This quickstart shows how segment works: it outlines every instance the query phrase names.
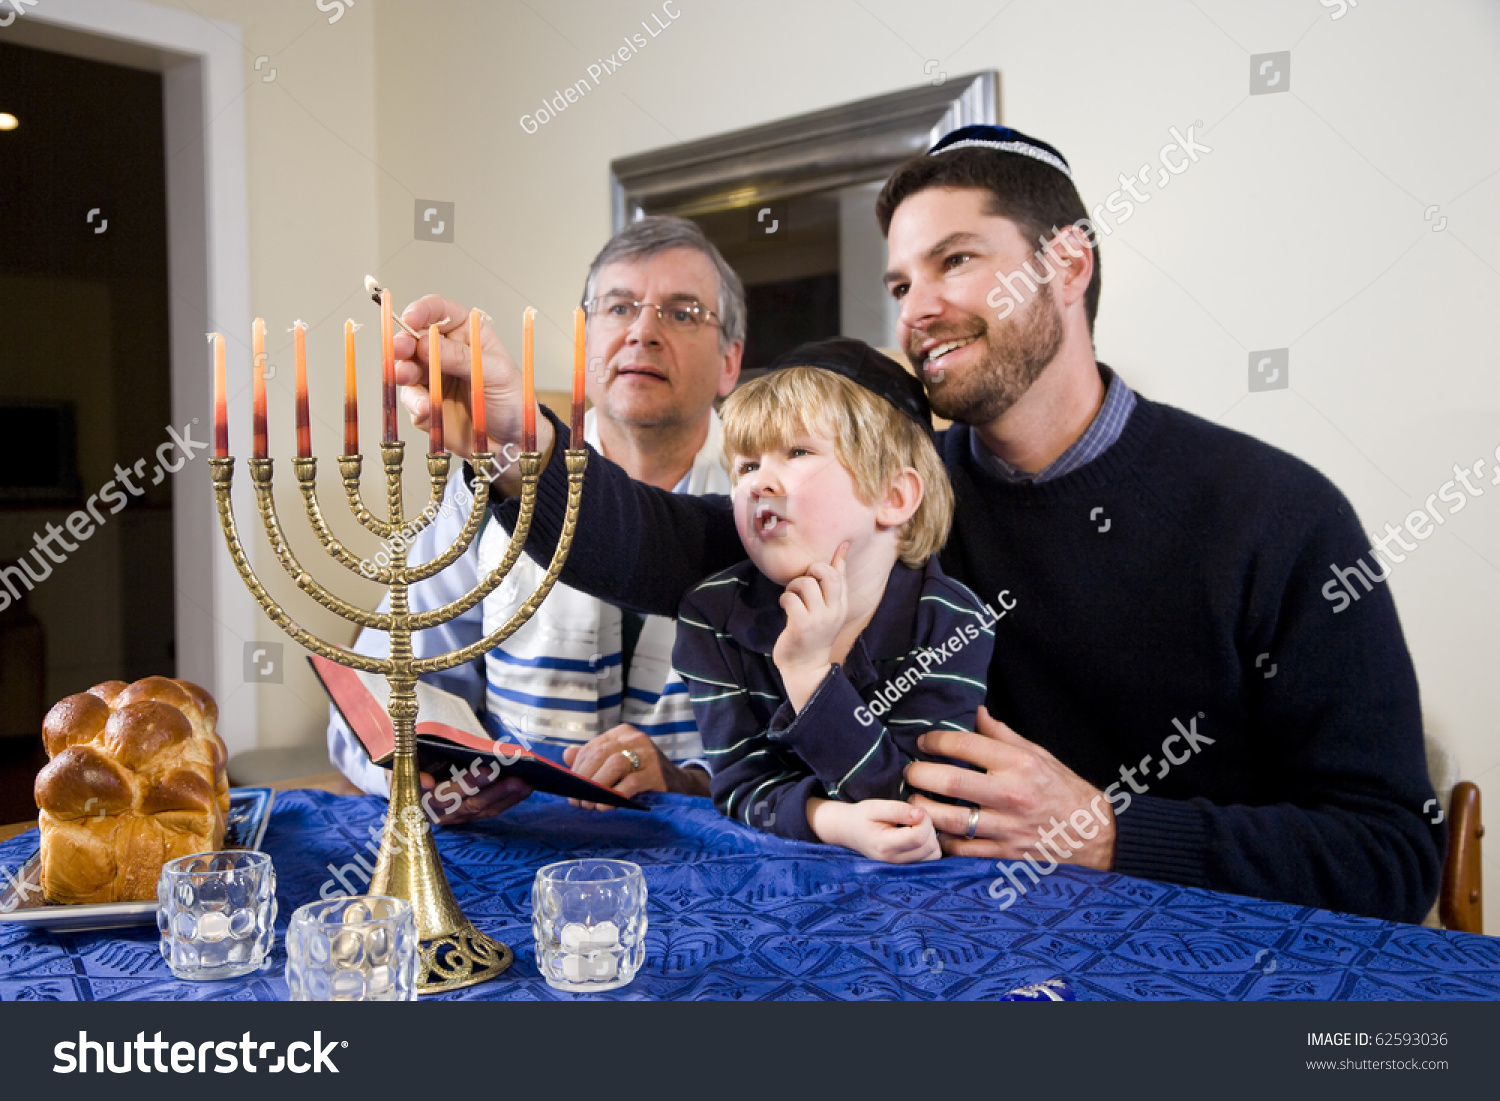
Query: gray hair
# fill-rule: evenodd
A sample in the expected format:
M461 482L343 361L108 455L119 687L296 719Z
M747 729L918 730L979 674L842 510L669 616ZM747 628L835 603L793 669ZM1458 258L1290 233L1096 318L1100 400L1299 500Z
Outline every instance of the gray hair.
M718 286L718 298L715 311L719 317L721 350L745 338L746 310L742 282L713 243L693 221L674 216L645 216L614 235L594 258L587 276L584 297L585 303L594 297L597 276L604 267L615 262L642 260L673 249L686 248L696 251L708 258L715 269Z

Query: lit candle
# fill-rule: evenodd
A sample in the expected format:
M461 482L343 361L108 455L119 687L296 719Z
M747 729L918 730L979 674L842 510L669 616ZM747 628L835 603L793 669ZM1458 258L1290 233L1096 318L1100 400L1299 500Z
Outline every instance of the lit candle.
M523 452L536 452L535 398L534 381L534 320L536 311L529 307L525 310L523 324Z
M359 326L351 319L347 319L344 327L346 368L345 377L344 456L358 455L358 426L355 357L355 331Z
M298 458L311 458L310 418L308 400L305 336L307 325L299 319L293 325L294 343L296 402L295 417Z
M268 457L265 376L265 324L263 318L255 318L253 324L253 458L264 459Z
M476 309L472 309L469 322L469 342L471 361L471 403L474 435L473 452L488 452L487 423L484 395L482 364L481 335L482 314Z
M383 364L383 443L393 443L397 441L396 397L393 320L389 289L383 289L381 293L381 329Z
M429 453L436 454L444 452L443 425L443 392L441 372L441 338L438 325L431 324L428 331L429 387L430 408L429 417Z
M212 333L211 337L213 346L214 370L215 440L215 458L228 458L228 431L226 385L225 352L223 333Z
M580 307L575 309L574 318L574 364L571 421L571 448L576 449L584 448L584 391L585 311Z

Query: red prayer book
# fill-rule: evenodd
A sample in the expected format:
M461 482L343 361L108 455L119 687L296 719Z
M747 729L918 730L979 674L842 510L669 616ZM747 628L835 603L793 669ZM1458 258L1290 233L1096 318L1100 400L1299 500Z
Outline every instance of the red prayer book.
M637 800L598 784L522 746L491 739L467 703L458 696L419 681L416 686L418 709L416 728L418 766L442 782L454 768L467 772L482 785L513 775L540 792L637 810L650 809ZM394 728L388 713L388 684L383 676L361 672L312 654L308 660L333 703L373 762L389 769L394 756Z

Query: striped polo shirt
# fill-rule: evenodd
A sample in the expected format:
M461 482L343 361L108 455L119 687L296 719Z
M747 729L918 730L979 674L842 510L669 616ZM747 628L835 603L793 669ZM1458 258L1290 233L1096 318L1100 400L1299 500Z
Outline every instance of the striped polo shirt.
M785 589L763 576L748 559L703 581L686 595L680 608L673 666L688 687L711 777L711 795L720 812L738 821L791 839L818 841L806 820L806 801L813 796L853 802L872 798L905 799L904 767L913 759L928 759L915 745L920 734L937 727L971 731L984 696L996 621L1004 616L1006 602L998 597L986 604L965 586L946 576L934 556L921 570L895 564L877 609L842 664L835 664L799 713L792 708L771 654L786 621L778 600Z

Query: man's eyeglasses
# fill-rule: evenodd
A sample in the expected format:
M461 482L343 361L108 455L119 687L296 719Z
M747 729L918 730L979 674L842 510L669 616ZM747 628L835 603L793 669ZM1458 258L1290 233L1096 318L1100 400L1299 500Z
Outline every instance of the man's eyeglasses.
M718 315L693 299L673 299L663 305L632 300L623 296L607 296L586 301L584 306L590 316L596 318L607 327L616 329L629 327L635 322L643 308L653 309L664 326L674 331L689 335L697 333L704 325L718 322Z

